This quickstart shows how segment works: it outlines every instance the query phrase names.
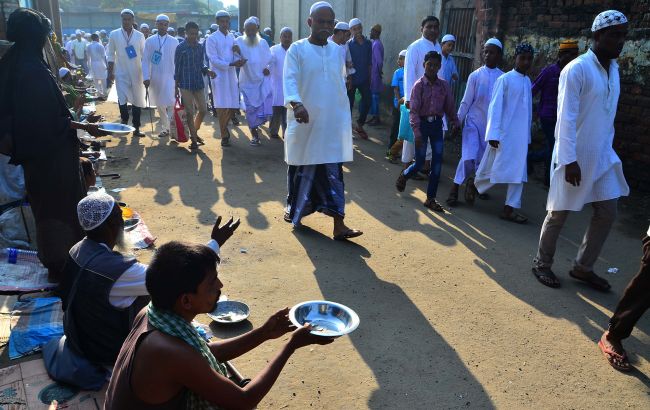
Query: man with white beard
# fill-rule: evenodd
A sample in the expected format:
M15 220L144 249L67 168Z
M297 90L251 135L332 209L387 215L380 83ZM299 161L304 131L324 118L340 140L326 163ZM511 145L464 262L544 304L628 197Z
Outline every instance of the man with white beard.
M156 19L157 34L151 36L146 40L142 62L144 86L148 88L150 105L157 107L160 118L161 129L160 138L169 136L170 120L175 102L174 58L176 49L179 43L177 39L167 34L169 23L169 17L161 13Z
M271 61L271 53L267 42L263 41L259 33L259 22L257 17L248 17L244 24L244 35L236 39L235 44L239 47L240 55L247 61L240 70L239 79L239 85L246 108L246 116L252 137L250 145L255 146L261 145L258 131L258 127L270 119L273 113L272 85L268 66Z

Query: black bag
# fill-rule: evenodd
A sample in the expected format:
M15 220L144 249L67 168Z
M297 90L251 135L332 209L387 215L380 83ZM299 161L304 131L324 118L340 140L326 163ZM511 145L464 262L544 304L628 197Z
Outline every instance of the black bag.
M108 380L109 371L101 365L94 364L89 361L79 353L79 350L65 335L60 338L50 340L42 349L44 364L49 376L55 381L78 387L84 390L100 390ZM75 296L79 279L85 268L90 261L102 251L97 251L80 270L78 275L74 282L69 295L68 308L65 313L64 318L64 329L70 329L75 326L72 317L72 311L71 306Z

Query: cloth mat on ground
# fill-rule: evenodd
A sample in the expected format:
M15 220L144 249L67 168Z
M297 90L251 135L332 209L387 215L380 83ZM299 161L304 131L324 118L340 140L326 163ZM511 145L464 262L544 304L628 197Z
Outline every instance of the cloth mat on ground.
M42 264L23 260L19 260L15 263L8 263L5 259L0 262L0 291L5 292L13 292L17 293L30 292L41 290L46 290L55 288L56 284L48 282L48 271Z
M134 211L133 214L133 218L139 218L139 222L134 228L130 230L125 232L127 239L134 249L144 249L148 248L153 245L157 238L152 235L147 226L142 218L138 213Z
M8 346L10 359L15 359L21 357L40 351L41 347L53 338L63 336L63 315L61 299L56 297L48 297L46 298L32 298L21 301L17 301L14 305L11 316L11 333Z

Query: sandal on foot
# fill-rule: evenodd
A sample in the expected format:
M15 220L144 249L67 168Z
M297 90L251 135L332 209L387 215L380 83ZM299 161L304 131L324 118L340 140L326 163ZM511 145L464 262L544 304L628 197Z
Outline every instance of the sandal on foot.
M222 147L226 147L230 146L230 138L225 138L227 139L222 139L221 141L221 145Z
M407 182L408 179L404 175L401 171L400 174L397 179L395 184L396 188L399 192L403 192L405 190Z
M466 203L470 205L473 205L478 194L478 192L474 184L474 177L470 177L466 180L465 184L466 184L465 188L464 197Z
M509 214L502 213L500 216L501 219L515 223L519 224L523 224L527 223L528 219L528 218L514 211Z
M437 212L445 213L445 209L435 200L437 199L428 199L423 203L425 207L426 207Z
M447 205L454 207L458 205L458 192L450 192L449 196L446 201Z
M598 346L610 365L615 369L622 372L628 372L632 370L632 366L629 362L627 355L624 350L622 355L609 348L604 344L601 337L598 343Z
M605 292L609 291L611 287L608 281L602 278L597 275L592 271L587 273L589 275L586 277L581 277L575 274L573 270L569 272L569 276L575 279L583 282L589 285L593 288L600 291Z
M205 145L205 144L204 140L200 137L197 137L197 143L200 145Z
M285 222L290 223L292 222L292 220L289 212L287 211L285 211L283 218Z
M548 268L544 268L532 267L532 273L537 277L538 281L546 286L553 288L558 288L561 286L559 280L552 271Z
M363 232L358 230L352 229L348 229L348 230L340 234L336 235L333 236L333 239L337 241L343 241L349 239L358 237L364 234L363 233Z

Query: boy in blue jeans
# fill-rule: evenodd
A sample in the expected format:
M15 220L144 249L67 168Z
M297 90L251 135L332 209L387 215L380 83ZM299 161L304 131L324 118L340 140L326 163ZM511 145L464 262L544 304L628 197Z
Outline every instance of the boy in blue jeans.
M431 168L427 190L427 198L423 206L438 212L444 212L444 208L436 201L437 190L441 172L443 148L443 116L446 115L453 132L460 124L454 106L454 102L450 86L446 81L438 78L437 74L440 69L442 58L440 54L435 51L430 51L425 55L424 62L425 73L423 77L416 81L411 92L410 109L410 123L414 133L415 151L415 163L400 173L396 183L397 190L402 193L405 189L407 180L417 175L424 165L426 154L426 140L430 140L433 156L431 162Z
M394 73L391 84L394 93L393 112L393 121L389 138L388 151L385 157L392 163L397 163L399 151L401 151L401 141L397 142L400 120L400 105L404 103L404 67L406 50L402 50L399 54L398 61L397 60L398 67Z

